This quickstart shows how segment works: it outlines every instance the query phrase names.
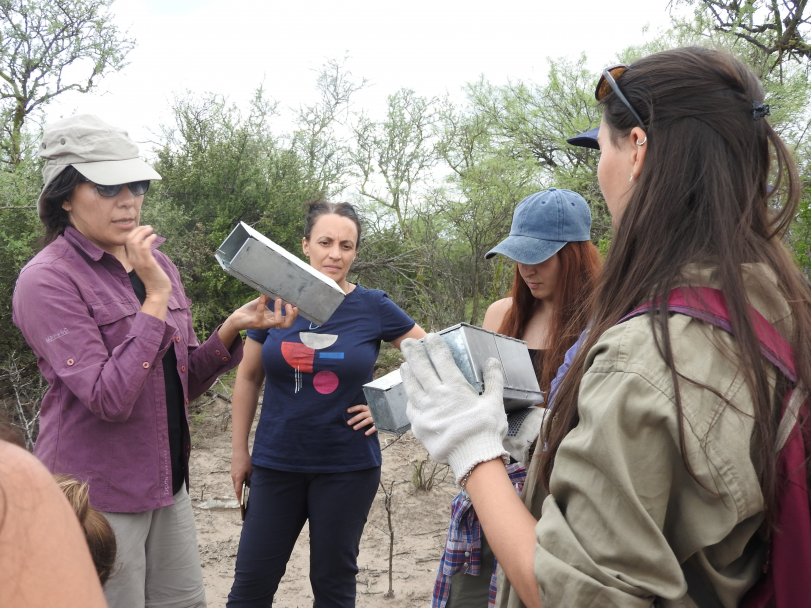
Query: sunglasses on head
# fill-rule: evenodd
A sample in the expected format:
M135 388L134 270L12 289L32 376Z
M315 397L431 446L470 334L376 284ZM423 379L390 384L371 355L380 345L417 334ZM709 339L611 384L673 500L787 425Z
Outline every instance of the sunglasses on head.
M150 184L150 180L144 180L126 183L127 184L105 185L99 184L85 178L81 181L93 183L99 195L103 197L114 197L118 195L123 187L127 186L133 196L142 196L148 191Z
M596 101L602 101L609 91L613 91L624 105L625 105L637 121L642 130L646 128L642 120L629 101L621 91L616 81L629 69L628 65L620 64L604 69L596 87L595 94Z

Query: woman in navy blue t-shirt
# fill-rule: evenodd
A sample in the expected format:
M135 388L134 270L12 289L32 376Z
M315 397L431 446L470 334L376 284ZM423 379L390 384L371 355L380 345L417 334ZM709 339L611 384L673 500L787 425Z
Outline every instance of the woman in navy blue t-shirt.
M289 329L249 331L233 394L232 478L238 498L245 478L251 480L251 493L238 551L234 580L227 607L270 606L299 533L308 519L310 532L310 577L316 605L354 607L359 541L380 480L381 452L372 417L361 389L371 379L382 339L397 347L404 338L422 338L426 333L382 291L368 289L345 280L360 243L361 227L354 207L347 203L316 202L309 206L302 247L314 268L335 281L348 295L328 321L319 327L299 316ZM248 451L248 437L263 380L266 388L252 455Z

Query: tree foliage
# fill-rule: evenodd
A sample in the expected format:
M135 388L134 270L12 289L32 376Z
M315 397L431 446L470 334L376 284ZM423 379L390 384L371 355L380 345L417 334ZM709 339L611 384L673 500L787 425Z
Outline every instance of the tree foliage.
M355 146L352 155L355 173L359 180L359 192L371 205L373 210L393 214L402 232L406 234L420 183L424 180L435 163L431 135L431 126L434 119L434 101L416 95L412 90L404 89L388 97L387 117L381 123L376 123L363 114L357 117L354 128Z
M108 10L112 0L0 0L0 115L3 127L3 136L0 140L0 147L8 163L15 166L23 160L23 125L32 113L68 91L89 92L108 73L120 70L125 64L125 58L134 45L133 41L124 37L112 20L112 15Z
M19 271L36 252L41 230L41 225L31 204L36 200L41 182L37 164L26 160L13 171L0 169L0 323L5 329L0 335L0 409L8 409L8 418L23 431L27 439L36 435L36 420L43 388L37 372L36 360L19 331L13 326L11 304L14 287Z
M303 161L306 173L321 192L337 195L346 190L351 164L351 153L347 138L343 133L350 117L350 102L353 95L366 86L366 79L356 81L345 65L345 61L329 60L322 68L317 78L316 89L319 96L318 102L308 105L302 105L297 112L297 127L292 136L292 148Z
M801 65L807 64L811 56L811 46L809 39L811 28L808 12L808 0L673 0L673 4L694 6L696 10L693 30L699 31L713 31L730 35L757 50L763 62L752 67L762 67L761 76L776 70L780 70L788 60Z
M213 94L199 98L189 95L175 100L173 107L174 124L164 129L162 147L158 152L156 168L163 178L156 186L143 210L144 222L150 222L168 239L164 249L181 271L188 296L195 302L195 325L206 336L235 308L254 297L250 289L222 272L212 254L239 220L248 223L294 253L301 250L302 204L320 194L324 185L324 166L331 161L323 156L323 164L313 165L313 157L302 155L271 132L270 123L277 106L268 100L260 86L245 114L224 98Z
M286 132L277 128L279 108L261 85L243 108L217 93L180 95L171 103L172 120L161 129L154 165L164 180L152 184L141 217L168 240L162 247L178 266L193 307L195 329L205 338L233 309L255 296L249 288L220 270L213 256L215 249L239 220L249 224L300 256L305 202L320 195L357 202L364 218L364 237L350 278L370 287L383 289L424 327L436 330L463 320L479 325L489 303L504 296L512 278L512 263L504 259L484 260L484 254L508 234L515 205L530 193L550 187L567 188L583 194L592 209L592 239L605 252L611 238L610 219L596 178L598 151L569 146L565 139L599 124L600 116L592 95L597 76L588 69L586 56L549 59L543 82L518 80L496 85L484 78L464 86L461 97L429 98L405 88L387 96L381 116L353 107L354 95L367 84L349 73L344 61L328 61L315 79L314 100L293 110L293 125ZM617 53L623 63L674 46L705 44L727 49L745 61L764 81L771 123L792 150L800 170L804 194L799 215L789 231L789 243L806 275L811 274L811 128L807 1L724 0L672 0L696 8L690 19L674 19L672 28L644 44ZM92 14L77 42L49 61L38 60L38 43L12 45L3 29L0 79L14 52L30 57L18 65L43 70L36 87L21 84L22 97L2 97L6 121L0 140L7 162L0 176L0 315L8 328L13 283L21 266L33 255L40 228L33 206L39 187L38 165L24 153L26 133L10 119L18 106L28 114L69 87L62 75L80 64L92 69L73 88L86 91L105 73L120 67L131 45L109 22L106 3L99 0L58 0L37 9L59 26L56 13L74 10ZM0 400L33 403L26 378L35 364L20 335L14 330L0 338L0 348L12 358L0 362ZM0 0L1 10L35 11L35 0ZM11 30L21 41L29 23L23 20ZM13 91L12 83L4 79L0 91Z

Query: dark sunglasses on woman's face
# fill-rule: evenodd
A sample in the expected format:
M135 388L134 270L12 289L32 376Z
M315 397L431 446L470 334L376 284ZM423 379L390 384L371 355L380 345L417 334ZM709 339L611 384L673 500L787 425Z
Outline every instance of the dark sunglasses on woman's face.
M123 187L127 186L133 196L142 196L148 191L150 184L150 180L146 180L131 182L126 184L106 185L98 184L87 179L82 181L93 183L99 195L103 197L114 197L118 195Z
M621 91L616 81L629 69L628 65L620 64L604 69L596 87L595 94L596 101L602 101L609 91L613 91L624 105L625 105L637 121L642 130L646 128L642 120L629 101Z

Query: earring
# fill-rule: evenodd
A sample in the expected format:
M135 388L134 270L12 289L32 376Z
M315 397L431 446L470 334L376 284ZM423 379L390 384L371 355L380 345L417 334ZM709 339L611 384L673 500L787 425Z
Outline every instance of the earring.
M633 180L633 175L632 173L629 179L629 182L632 182Z
M643 145L647 142L647 134L644 139L642 141L638 141L637 140L636 145L641 147Z

